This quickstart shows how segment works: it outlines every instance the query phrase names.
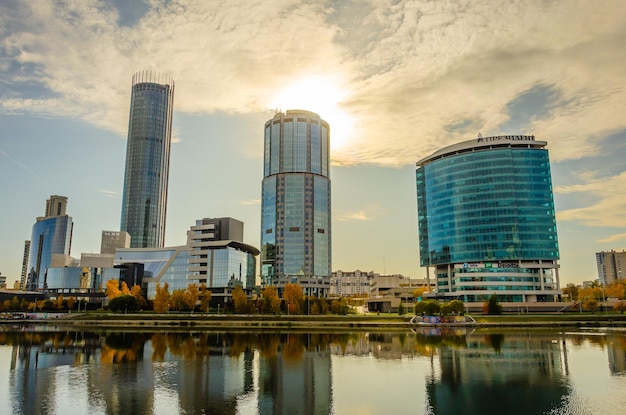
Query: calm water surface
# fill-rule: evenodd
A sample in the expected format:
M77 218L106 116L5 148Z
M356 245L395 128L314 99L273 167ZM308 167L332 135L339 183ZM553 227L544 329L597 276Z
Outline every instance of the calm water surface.
M28 327L0 327L0 406L0 414L368 414L626 414L626 332L500 331L464 330L444 331L433 329L402 332L307 333L297 332L94 332L32 326Z

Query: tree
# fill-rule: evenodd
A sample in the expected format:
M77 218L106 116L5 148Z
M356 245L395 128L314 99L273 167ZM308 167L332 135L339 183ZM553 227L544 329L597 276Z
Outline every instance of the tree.
M465 306L463 302L455 299L455 300L450 301L448 304L451 312L452 312L458 315L462 315L465 311Z
M564 295L567 295L570 301L576 301L578 300L579 292L579 287L573 283L569 283L562 291Z
M192 284L189 284L186 291L185 292L185 299L188 305L191 309L192 314L197 304L200 294L198 287L195 283L190 283Z
M131 294L137 300L137 304L139 309L144 309L148 305L146 300L143 295L141 287L139 285L135 285L131 288L130 292L130 296Z
M585 310L590 311L593 313L594 309L598 306L599 302L594 298L588 298L588 299L584 301L582 305Z
M185 290L181 289L178 289L173 291L169 299L170 309L174 310L181 311L185 310L189 308L187 303L185 294Z
M626 311L626 301L621 300L614 304L613 309L613 310L618 311L622 314Z
M111 300L116 297L120 295L121 295L121 291L119 289L119 281L116 279L111 279L113 280L108 280L106 283L105 294L109 300Z
M402 302L400 302L397 312L399 316L401 316L405 314L405 310L403 305Z
M200 286L200 303L201 301L200 308L201 312L206 313L208 312L209 306L210 301L212 296L212 291L208 290L206 285L207 284L203 283Z
M115 312L119 311L124 312L128 312L135 313L138 309L138 304L137 300L134 296L130 295L120 295L109 301L109 309Z
M344 297L340 297L339 299L333 300L331 302L330 311L335 314L344 315L348 314L350 308L346 301Z
M417 288L413 291L413 298L416 300L420 299L423 295L423 294L426 289L425 285L421 287Z
M441 310L441 306L438 301L434 300L427 300L416 303L415 308L415 312L417 316L422 314L429 315L434 315L439 314Z
M284 288L283 297L289 309L289 314L302 314L302 306L304 299L303 291L300 285L296 283L297 284L286 284Z
M67 307L70 311L71 310L74 308L76 302L76 298L74 297L69 297L67 300Z
M242 314L248 312L248 304L247 302L248 298L246 294L243 290L241 286L237 285L232 292L232 297L234 308L234 312L238 314Z
M59 310L61 310L65 307L63 307L63 302L64 298L63 295L59 295L56 300L55 303L55 308Z
M276 314L280 312L280 300L277 293L275 288L272 286L268 286L262 291L261 312L267 314Z
M606 287L606 296L609 297L620 299L624 299L626 294L626 287L624 284L623 280L619 280L612 283Z
M162 288L158 282L156 286L156 293L153 305L154 311L157 313L163 313L169 310L169 298L170 296L168 288L169 288L168 283L164 283Z
M121 295L131 295L130 291L126 282L124 280L121 285Z
M489 299L488 301L483 304L483 313L485 314L494 315L498 315L502 313L502 306L499 304L498 299L496 294L492 294Z

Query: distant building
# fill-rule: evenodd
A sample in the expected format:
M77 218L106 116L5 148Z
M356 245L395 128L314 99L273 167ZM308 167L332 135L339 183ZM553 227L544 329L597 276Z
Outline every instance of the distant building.
M28 273L28 263L30 251L30 244L31 246L30 240L25 240L24 250L20 277L19 284L19 289L24 290L26 286L26 284Z
M274 285L280 293L286 284L300 283L306 295L328 297L330 289L331 261L331 199L329 125L315 113L301 110L289 110L284 113L278 113L265 123L264 152L264 171L262 185L261 248L261 285Z
M188 246L191 250L189 254L189 279L195 280L199 283L205 283L210 288L223 291L238 285L249 291L256 287L256 257L259 253L258 249L243 243L243 222L230 218L205 218L197 221L188 232Z
M426 268L428 280L432 269L436 287L435 297L449 299L459 299L465 302L481 302L495 292L501 302L532 302L555 301L560 294L558 266L559 252L549 157L545 142L526 135L481 137L446 147L417 162L416 176L420 262Z
M138 72L133 74L125 171L121 217L121 230L129 233L131 237L131 248L153 247L160 247L164 245L170 154L174 91L174 81L151 72Z
M608 251L604 251L596 253L596 259L599 282L604 285L608 285L619 280L626 278L626 250L622 250L621 252L612 250Z
M357 296L361 295L366 296L370 296L370 288L371 280L380 275L373 272L363 272L359 270L347 272L339 270L332 273L330 283L330 296Z
M376 275L371 279L370 288L370 295L367 301L367 307L370 312L396 312L401 302L407 311L411 309L418 298L416 300L414 292L418 289L423 289L425 293L432 292L434 286L429 286L428 280L424 279L412 278L397 274L384 276Z
M32 229L28 266L29 270L26 289L32 291L46 288L47 268L66 263L65 258L70 256L73 225L72 218L66 214L67 197L53 195L46 202L46 217L38 217Z
M259 253L258 249L243 242L243 222L230 218L207 218L196 221L187 234L187 244L183 246L155 248L117 248L115 255L115 270L105 269L102 283L105 287L107 279L121 279L120 268L129 264L142 264L141 280L144 291L150 300L156 296L156 285L167 283L170 293L177 289L186 289L191 282L199 285L203 283L212 291L212 302L224 305L230 303L232 290L238 285L250 293L255 287L256 257Z
M101 254L109 254L114 255L117 248L129 248L131 239L129 233L124 231L102 231L101 242Z
M7 287L6 280L6 276L1 275L1 272L0 274L0 289L6 289Z

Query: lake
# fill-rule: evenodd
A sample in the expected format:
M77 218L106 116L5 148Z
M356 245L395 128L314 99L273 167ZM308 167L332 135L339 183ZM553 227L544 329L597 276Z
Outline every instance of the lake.
M493 330L424 328L401 332L375 331L334 332L268 331L149 331L143 332L81 331L62 326L17 326L0 328L0 414L409 414L626 414L626 331Z

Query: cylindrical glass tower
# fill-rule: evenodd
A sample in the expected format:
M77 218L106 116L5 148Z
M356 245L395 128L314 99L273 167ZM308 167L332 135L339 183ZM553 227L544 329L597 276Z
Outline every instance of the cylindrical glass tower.
M559 253L549 158L545 142L535 141L534 136L496 136L467 141L447 147L418 162L416 173L420 261L422 266L431 267L435 270L436 291L439 295L469 301L482 301L495 292L501 301L516 302L551 301L559 294L558 265Z
M123 196L120 229L131 234L131 248L144 247L164 247L171 137L174 89L174 80L151 72L139 72L133 75Z
M330 285L331 265L331 187L329 175L330 154L329 143L329 125L315 113L301 110L289 110L284 113L278 113L265 124L264 177L262 185L261 254L261 267L262 285L277 285L279 290L287 283L301 283L306 295L327 296Z

